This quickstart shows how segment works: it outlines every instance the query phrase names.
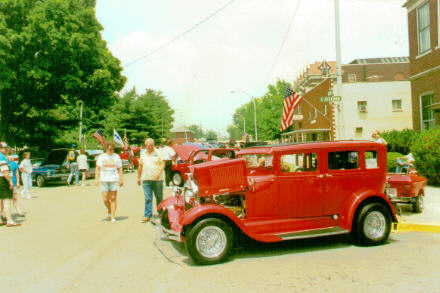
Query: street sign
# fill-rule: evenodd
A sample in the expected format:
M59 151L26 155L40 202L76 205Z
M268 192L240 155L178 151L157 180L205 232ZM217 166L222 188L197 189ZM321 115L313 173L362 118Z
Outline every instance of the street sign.
M293 120L303 120L303 114L295 114L297 115L293 115Z
M320 97L320 102L340 102L341 100L341 96L328 96L324 97Z

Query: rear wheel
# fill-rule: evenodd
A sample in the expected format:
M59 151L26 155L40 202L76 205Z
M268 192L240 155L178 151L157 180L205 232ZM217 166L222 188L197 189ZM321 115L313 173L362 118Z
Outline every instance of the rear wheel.
M182 175L178 172L174 172L172 175L172 183L176 186L183 186L183 179Z
M36 179L36 183L38 187L44 187L46 184L44 177L42 175L38 175Z
M415 203L413 203L413 212L417 213L421 213L423 211L424 207L424 200L423 195L419 194L416 199Z
M193 226L188 232L185 238L185 247L191 259L198 264L207 265L219 263L225 261L230 255L232 249L233 239L233 231L230 225L218 218L208 218L203 220L202 220Z
M356 239L360 244L365 245L377 245L381 244L385 242L389 236L391 229L391 216L389 211L387 207L382 204L378 203L372 203L363 207L358 216L356 220L355 233Z

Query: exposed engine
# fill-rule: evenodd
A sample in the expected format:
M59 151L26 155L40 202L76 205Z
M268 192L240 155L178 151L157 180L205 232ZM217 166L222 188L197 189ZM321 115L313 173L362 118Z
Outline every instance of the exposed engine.
M213 198L213 203L224 206L224 207L229 209L230 210L239 218L245 218L246 216L246 207L245 196L242 194L221 194L219 195L215 195L211 198ZM205 197L200 199L204 202L202 203L209 203L211 199L209 197Z

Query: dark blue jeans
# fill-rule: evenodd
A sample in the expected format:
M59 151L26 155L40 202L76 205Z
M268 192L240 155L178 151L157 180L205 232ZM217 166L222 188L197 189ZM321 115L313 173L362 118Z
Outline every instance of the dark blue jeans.
M156 200L158 206L161 201L162 201L163 195L163 181L161 180L155 181L151 180L151 181L147 180L142 182L142 185L145 197L145 205L144 216L150 218L151 218L152 214L152 197L153 193L154 193Z

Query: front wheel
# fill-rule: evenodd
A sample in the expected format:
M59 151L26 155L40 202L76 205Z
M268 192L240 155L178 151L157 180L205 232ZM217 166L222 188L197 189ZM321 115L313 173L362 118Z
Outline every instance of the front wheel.
M356 240L361 244L370 246L373 245L378 245L384 243L388 239L391 229L391 216L388 208L382 204L378 203L372 203L363 207L356 220L355 233Z
M38 175L36 179L36 183L38 187L44 187L46 183L45 184L45 180L43 176L42 175Z
M218 218L208 218L203 220L202 220L196 224L190 229L185 238L185 247L191 259L197 264L208 265L219 263L225 261L229 256L232 250L233 236L233 231L230 225Z
M419 194L416 199L415 203L413 203L413 212L417 213L421 213L423 211L424 205L424 200L423 195Z

